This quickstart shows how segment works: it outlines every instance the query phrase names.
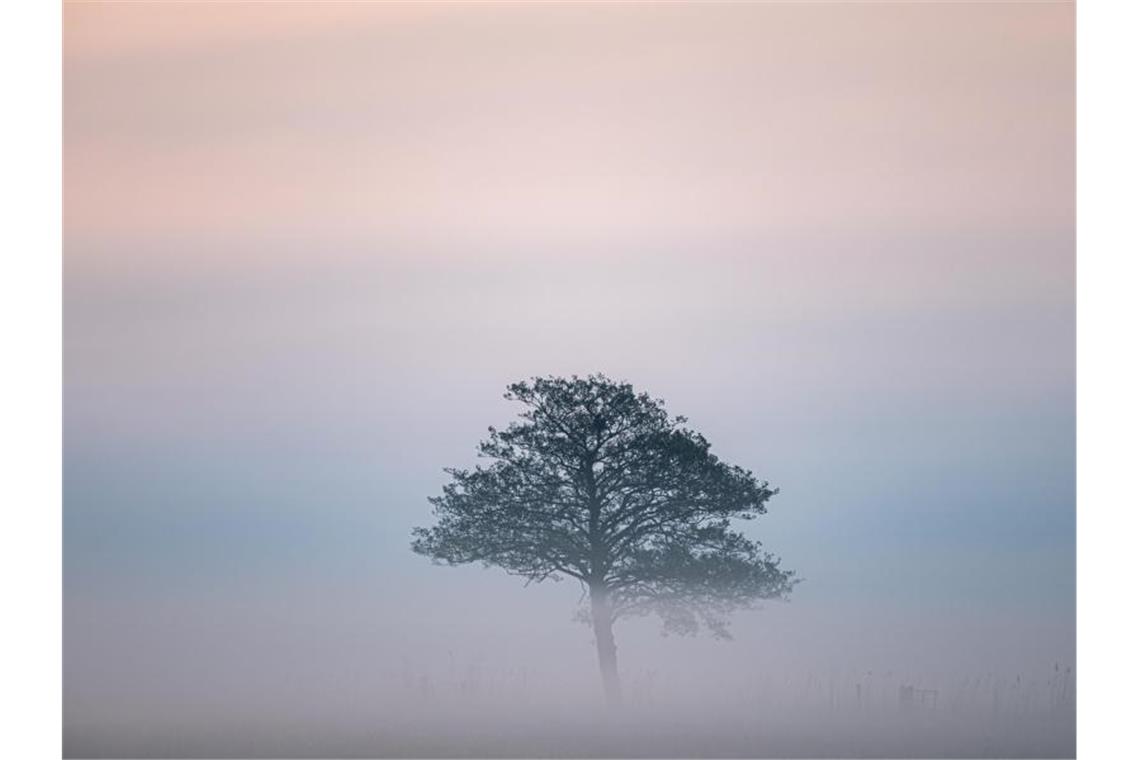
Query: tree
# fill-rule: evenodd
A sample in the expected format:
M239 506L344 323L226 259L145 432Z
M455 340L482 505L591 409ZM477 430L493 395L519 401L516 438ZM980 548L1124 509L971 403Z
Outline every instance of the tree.
M721 462L703 436L685 427L686 419L667 415L662 401L600 374L584 378L539 378L510 385L505 398L524 404L520 419L501 431L491 427L478 452L491 463L470 470L446 469L452 480L431 500L437 524L415 529L412 550L447 565L480 562L536 582L568 575L588 589L590 605L583 617L592 623L605 693L611 705L621 701L613 623L620 617L656 613L668 632L695 633L703 622L717 637L728 638L727 617L734 610L751 607L761 600L787 598L797 580L757 543L731 528L731 518L748 520L765 513L768 500L778 492L742 468Z

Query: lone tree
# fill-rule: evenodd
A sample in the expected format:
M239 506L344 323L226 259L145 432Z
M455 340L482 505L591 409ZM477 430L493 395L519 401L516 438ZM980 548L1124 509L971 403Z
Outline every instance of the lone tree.
M766 512L766 502L777 492L748 471L717 459L705 437L685 427L685 418L668 416L661 401L599 374L584 378L539 378L511 385L504 397L526 405L518 420L504 430L490 429L478 452L491 463L471 470L446 469L452 480L432 499L437 525L414 530L413 550L447 565L481 562L535 582L569 575L589 589L590 609L582 617L592 622L605 694L611 705L621 701L613 623L623 616L657 613L668 631L694 634L703 622L716 637L727 638L727 617L733 610L751 607L760 600L786 598L796 581L760 544L731 529L730 518L751 519Z

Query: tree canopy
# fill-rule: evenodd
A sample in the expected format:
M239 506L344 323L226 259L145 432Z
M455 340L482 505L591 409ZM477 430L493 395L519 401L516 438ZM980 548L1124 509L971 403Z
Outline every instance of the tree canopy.
M519 419L503 429L492 428L477 450L487 463L471 469L446 469L451 479L433 499L436 525L414 530L413 551L450 565L480 562L536 582L561 577L575 578L590 589L594 629L628 615L659 614L668 632L693 633L704 623L716 636L727 637L728 613L764 600L787 598L797 580L757 543L732 527L732 519L749 520L764 514L776 490L747 470L718 459L703 436L687 427L685 418L666 413L663 401L601 375L539 378L510 385L505 397L524 405Z

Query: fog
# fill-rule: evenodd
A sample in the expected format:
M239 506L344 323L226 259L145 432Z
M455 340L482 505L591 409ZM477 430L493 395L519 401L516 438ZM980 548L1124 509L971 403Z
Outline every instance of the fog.
M661 637L650 621L633 621L616 627L627 703L617 711L604 706L589 629L569 619L579 593L567 584L521 590L499 577L448 580L446 593L385 593L369 582L333 597L320 589L228 589L91 605L70 604L69 637L66 754L123 756L1072 756L1074 749L1072 665L1048 661L1063 630L1022 631L1027 620L887 619L872 601L866 609L815 611L805 584L803 598L738 618L733 642ZM914 701L905 687L935 692Z
M1071 418L1040 421L1007 400L977 409L963 402L956 417L902 403L874 421L836 401L829 416L781 414L777 403L739 391L714 393L660 370L656 386L731 461L746 463L781 488L768 514L745 527L804 579L790 599L734 618L734 641L662 636L656 619L622 620L615 629L628 704L618 713L604 707L590 628L571 619L583 595L576 581L525 585L496 569L436 567L409 551L410 530L431 520L427 499L446 481L441 466L470 466L485 424L508 422L515 410L497 396L507 377L388 391L356 416L341 406L370 379L345 377L343 392L301 405L315 420L260 417L268 401L200 395L170 409L158 401L132 431L123 415L117 446L77 448L88 436L81 413L71 414L66 492L65 738L67 755L208 756L675 756L1067 756L1074 752ZM129 438L173 417L181 435L159 448L132 446ZM901 689L937 690L936 704L907 707Z
M424 756L1072 757L1075 752L1075 615L1072 7L1061 4L784 4L567 6L407 4L94 4L68 4L65 24L64 755L173 757ZM575 580L527 585L495 568L435 566L409 549L413 527L427 525L447 467L473 467L477 442L520 410L501 396L508 383L537 375L604 372L661 398L711 442L714 453L781 488L765 515L741 527L801 578L790 598L734 617L732 641L662 635L653 617L615 625L625 705L605 706L591 628L573 619L584 592Z

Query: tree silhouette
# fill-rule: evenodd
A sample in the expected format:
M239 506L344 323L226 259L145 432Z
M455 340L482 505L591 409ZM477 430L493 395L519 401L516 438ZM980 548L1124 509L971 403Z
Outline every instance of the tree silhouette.
M491 463L471 470L446 469L452 480L432 499L437 525L414 530L413 550L447 565L481 562L535 582L568 575L588 588L590 606L583 618L592 623L605 693L611 704L621 701L613 623L623 616L657 613L668 632L695 633L702 622L718 637L727 638L727 614L766 599L786 598L797 582L756 542L731 529L730 518L751 519L766 512L766 503L777 492L748 471L717 459L705 437L685 427L686 419L667 415L662 401L600 374L584 378L539 378L510 385L505 397L526 406L519 419L504 430L490 429L478 452Z

